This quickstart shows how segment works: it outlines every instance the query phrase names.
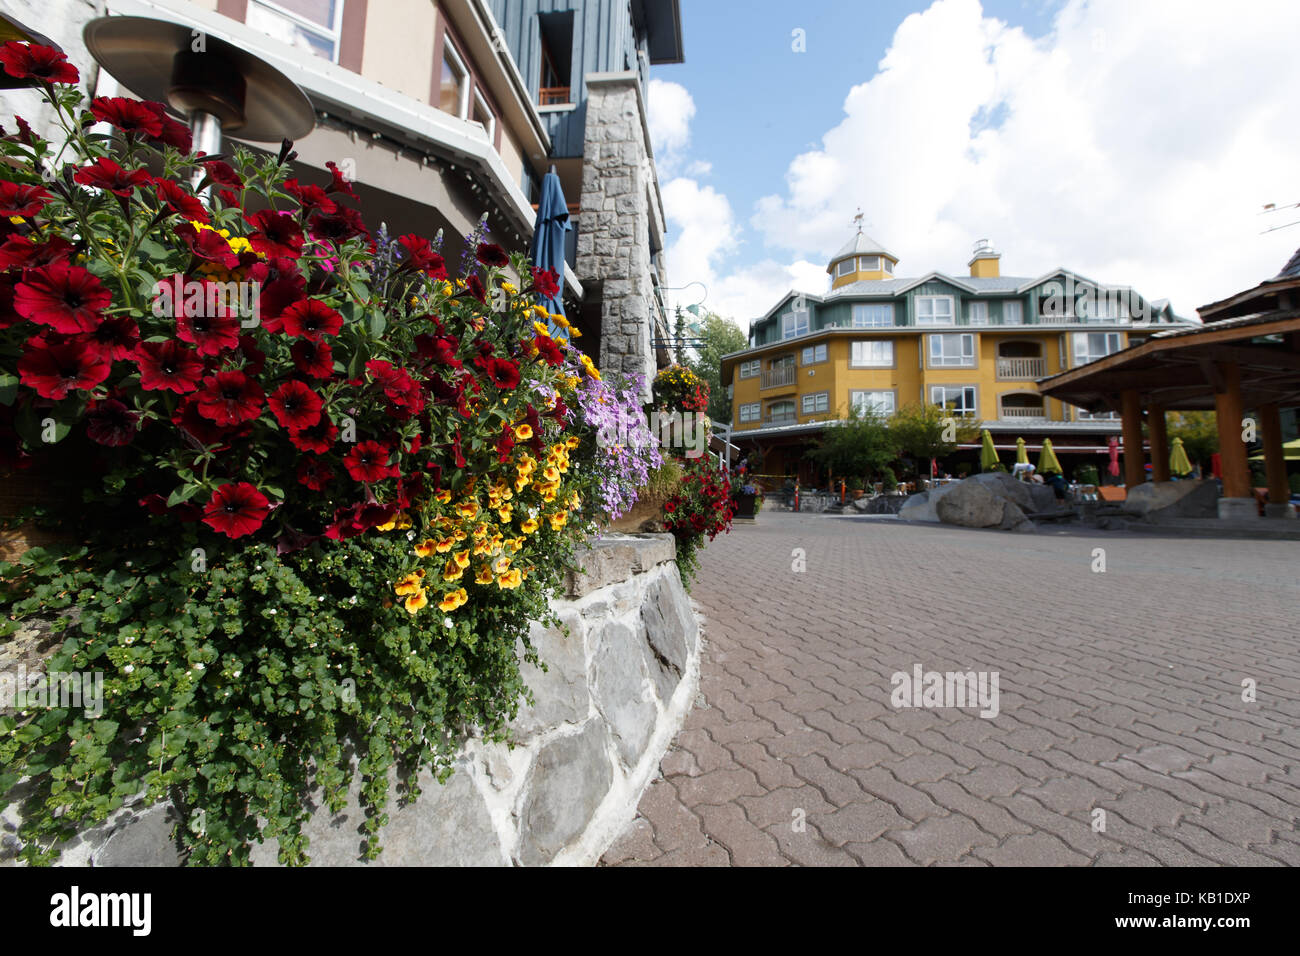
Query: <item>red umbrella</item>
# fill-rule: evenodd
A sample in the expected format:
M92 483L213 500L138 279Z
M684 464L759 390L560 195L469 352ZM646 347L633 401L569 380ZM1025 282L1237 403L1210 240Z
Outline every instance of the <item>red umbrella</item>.
M1120 475L1119 456L1119 446L1118 439L1112 435L1109 440L1109 463L1108 470L1110 475L1116 477Z
M1211 465L1212 475L1216 478L1222 479L1222 468L1220 454L1214 452L1211 456Z

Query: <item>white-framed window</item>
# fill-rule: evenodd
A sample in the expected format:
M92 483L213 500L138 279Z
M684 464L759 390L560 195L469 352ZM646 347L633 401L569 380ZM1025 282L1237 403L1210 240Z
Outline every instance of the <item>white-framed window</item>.
M971 334L934 334L927 336L930 367L972 367L976 365L974 344L975 336Z
M739 405L739 411L738 420L742 423L757 422L761 420L761 403L756 402L754 403L747 403Z
M977 394L977 386L932 386L930 390L930 400L931 404L945 409L954 414L964 416L976 416Z
M974 326L985 326L989 324L989 304L985 301L970 301L967 306L967 314L968 324Z
M836 269L836 276L839 277L847 276L855 271L855 260L851 257L838 262Z
M1021 301L1017 300L1004 300L1002 304L1002 320L1004 325L1023 325L1023 305Z
M772 424L788 424L796 421L796 407L794 402L789 400L783 400L771 403L768 407L768 422Z
M801 365L808 365L827 361L827 343L821 343L816 345L806 347L801 350Z
M740 363L738 377L742 379L756 377L759 375L761 367L761 360L757 359L744 361Z
M889 258L881 256L883 273L884 272L888 275L893 275L893 263Z
M917 296L915 300L917 325L952 325L954 321L954 300L952 296Z
M462 118L467 117L470 98L471 76L465 61L454 47L448 35L444 40L438 108L443 111Z
M829 392L825 392L814 393L801 396L801 400L802 412L804 415L827 412L829 408Z
M342 20L343 0L249 0L245 19L246 25L298 49L303 50L331 62L338 62Z
M796 312L788 313L782 316L782 339L788 339L804 335L809 332L810 324L810 313L805 310Z
M858 258L858 269L861 271L880 271L880 265L881 257L877 256L863 256Z
M855 410L873 410L882 415L893 415L896 410L896 393L892 390L850 390L850 405Z
M1089 332L1087 333L1073 333L1071 337L1074 366L1080 366L1122 350L1121 334L1117 332Z
M490 142L495 142L496 118L485 98L479 89L475 88L473 92L473 105L472 112L469 118L483 127Z
M852 327L859 328L894 327L894 303L855 303L852 307Z
M875 339L855 341L851 343L850 367L859 368L889 368L894 366L894 343L890 340Z

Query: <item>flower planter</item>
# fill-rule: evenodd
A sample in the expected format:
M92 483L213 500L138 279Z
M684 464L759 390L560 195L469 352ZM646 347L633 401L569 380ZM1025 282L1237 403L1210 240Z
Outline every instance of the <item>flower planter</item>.
M757 495L752 493L748 494L741 493L733 497L734 518L749 519L753 519L756 513L755 504Z

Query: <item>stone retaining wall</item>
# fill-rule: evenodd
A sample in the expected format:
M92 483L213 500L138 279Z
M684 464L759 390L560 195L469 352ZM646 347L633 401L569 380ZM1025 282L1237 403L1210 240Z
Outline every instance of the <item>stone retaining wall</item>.
M671 534L612 536L591 544L565 598L553 604L570 633L535 626L532 636L547 672L525 665L524 678L534 694L535 706L523 708L514 723L515 749L471 739L461 749L453 776L441 786L425 772L420 800L404 808L391 801L378 865L580 865L594 863L634 815L640 797L698 694L699 628L677 570ZM172 834L175 814L166 804L143 809L123 808L107 822L81 835L64 849L63 865L176 865L181 861ZM346 810L338 816L320 809L306 826L313 865L362 865L361 813L355 788ZM2 856L12 857L14 845L12 809L5 814ZM269 843L254 849L255 863L275 865L276 847Z

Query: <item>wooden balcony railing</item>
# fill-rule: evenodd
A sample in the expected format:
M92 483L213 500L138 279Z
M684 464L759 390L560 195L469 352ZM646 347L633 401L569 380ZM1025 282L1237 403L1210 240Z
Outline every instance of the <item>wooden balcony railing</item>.
M1036 380L1046 376L1046 359L1042 357L998 357L997 362L997 378L1001 380L1014 380L1023 381Z
M539 91L539 105L543 106L558 105L566 104L570 102L570 87L542 87Z
M1003 419L1041 420L1046 418L1046 412L1043 406L1001 406L999 417Z
M796 379L796 368L792 365L762 370L760 388L764 389L768 388L790 386L794 384Z

